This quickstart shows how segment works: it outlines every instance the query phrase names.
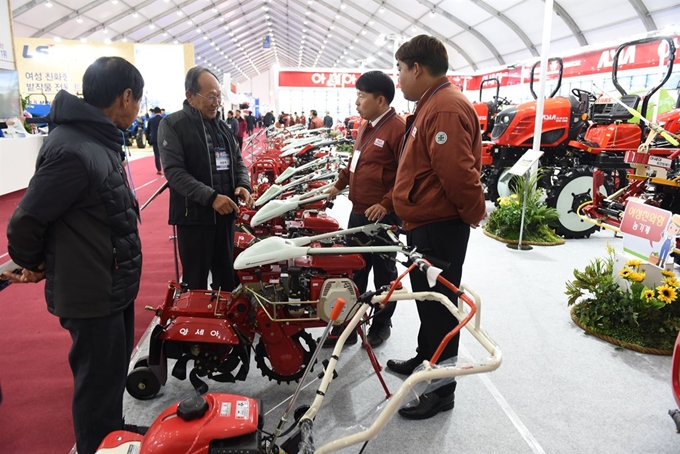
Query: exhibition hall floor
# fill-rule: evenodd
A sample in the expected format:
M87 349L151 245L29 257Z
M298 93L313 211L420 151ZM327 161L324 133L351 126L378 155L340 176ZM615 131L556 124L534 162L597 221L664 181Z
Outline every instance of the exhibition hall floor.
M583 268L594 256L605 256L607 243L620 250L622 241L609 232L598 232L588 239L568 240L563 246L537 247L530 251L515 251L484 235L480 228L472 232L462 280L482 297L482 326L500 347L504 361L496 372L459 379L455 409L425 421L407 421L396 415L376 438L368 443L364 453L437 453L461 452L472 454L509 453L549 453L562 454L585 453L663 453L680 452L680 439L667 410L675 407L671 386L671 357L647 355L617 348L586 334L572 322L564 293L566 280L571 279L573 268ZM316 446L368 427L384 404L385 395L361 346L355 345L344 348L337 369L339 376L331 385L314 424ZM208 383L211 391L233 393L262 399L265 413L265 430L273 431L295 386L275 383L262 376L253 361L247 381L233 384ZM392 337L375 352L382 365L390 358L406 359L414 354L419 321L413 302L400 302L394 316ZM166 406L193 394L191 383L171 377L158 397L149 401L138 401L125 394L125 416L129 423L148 425ZM461 339L460 364L485 357L484 352L465 330ZM319 381L310 379L295 406L312 403ZM345 225L351 204L346 199L340 199L330 213ZM388 386L393 392L400 385L402 377L384 373ZM149 345L144 339L135 355L143 355ZM357 454L362 446L356 445L340 452ZM322 350L320 359L326 359L332 351Z

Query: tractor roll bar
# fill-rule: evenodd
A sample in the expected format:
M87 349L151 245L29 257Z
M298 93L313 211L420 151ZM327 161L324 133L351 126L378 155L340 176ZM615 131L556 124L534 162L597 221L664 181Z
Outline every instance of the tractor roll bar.
M479 102L482 102L482 91L484 87L484 85L488 83L495 82L496 84L496 94L494 98L496 103L498 103L499 94L500 86L500 81L496 78L490 78L484 80L480 83L479 96Z
M563 76L563 68L564 70L563 60L559 57L553 57L548 59L548 63L552 61L557 61L559 65L558 78L557 86L555 88L547 98L553 98L554 96L560 89ZM534 99L537 99L537 95L534 90L533 86L535 73L535 70L540 63L538 60L531 68L530 75L530 80L529 85L530 91ZM547 68L542 68L543 73L544 77L547 77Z

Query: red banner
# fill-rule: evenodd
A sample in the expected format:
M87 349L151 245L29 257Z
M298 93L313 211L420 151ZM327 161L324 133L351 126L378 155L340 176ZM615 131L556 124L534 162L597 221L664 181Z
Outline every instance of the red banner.
M355 88L356 80L360 77L361 73L336 72L321 72L283 71L279 73L279 87L300 87L315 88L319 87L336 88Z
M611 48L588 52L563 58L563 78L582 76L603 73L610 73L615 53L618 46ZM669 47L665 41L655 41L648 43L626 47L619 56L619 71L655 67L659 65L660 58L664 58L665 65ZM522 83L522 74L526 84L529 80L531 66L524 66L476 76L472 76L467 84L466 90L478 90L482 81L489 78L498 78L502 87ZM558 64L555 60L548 63L548 79L556 79L558 75ZM680 39L679 35L670 36L677 49ZM680 50L676 49L675 64L680 64ZM536 70L536 76L540 75L540 69Z

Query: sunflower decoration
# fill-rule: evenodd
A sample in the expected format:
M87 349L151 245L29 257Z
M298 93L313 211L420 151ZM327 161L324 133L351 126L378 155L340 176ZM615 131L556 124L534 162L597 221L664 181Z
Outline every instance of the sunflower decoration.
M667 304L671 304L677 297L677 292L675 288L671 286L667 285L664 285L656 287L657 295L657 299Z
M680 280L679 280L674 276L672 277L665 277L662 282L663 284L677 288L680 287Z
M640 260L636 259L632 259L625 263L626 268L627 267L631 267L636 268L636 269L640 267L642 262Z
M650 289L645 289L643 292L642 297L646 300L644 301L649 302L653 300L655 296L655 294L654 290Z
M673 271L665 270L667 269L662 269L661 272L662 275L666 277L675 277L675 273Z
M628 274L628 279L633 282L641 282L645 279L646 275L644 272L632 272Z
M631 274L631 273L635 272L629 268L624 268L620 271L619 275L625 279L629 279Z

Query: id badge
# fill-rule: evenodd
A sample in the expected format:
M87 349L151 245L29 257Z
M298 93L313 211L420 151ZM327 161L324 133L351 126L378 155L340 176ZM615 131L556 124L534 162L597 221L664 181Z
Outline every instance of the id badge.
M356 150L352 155L352 157L350 167L350 172L355 172L356 167L360 157L361 151L362 150Z
M222 148L215 148L215 152L216 170L221 171L230 170L230 156L226 149Z

